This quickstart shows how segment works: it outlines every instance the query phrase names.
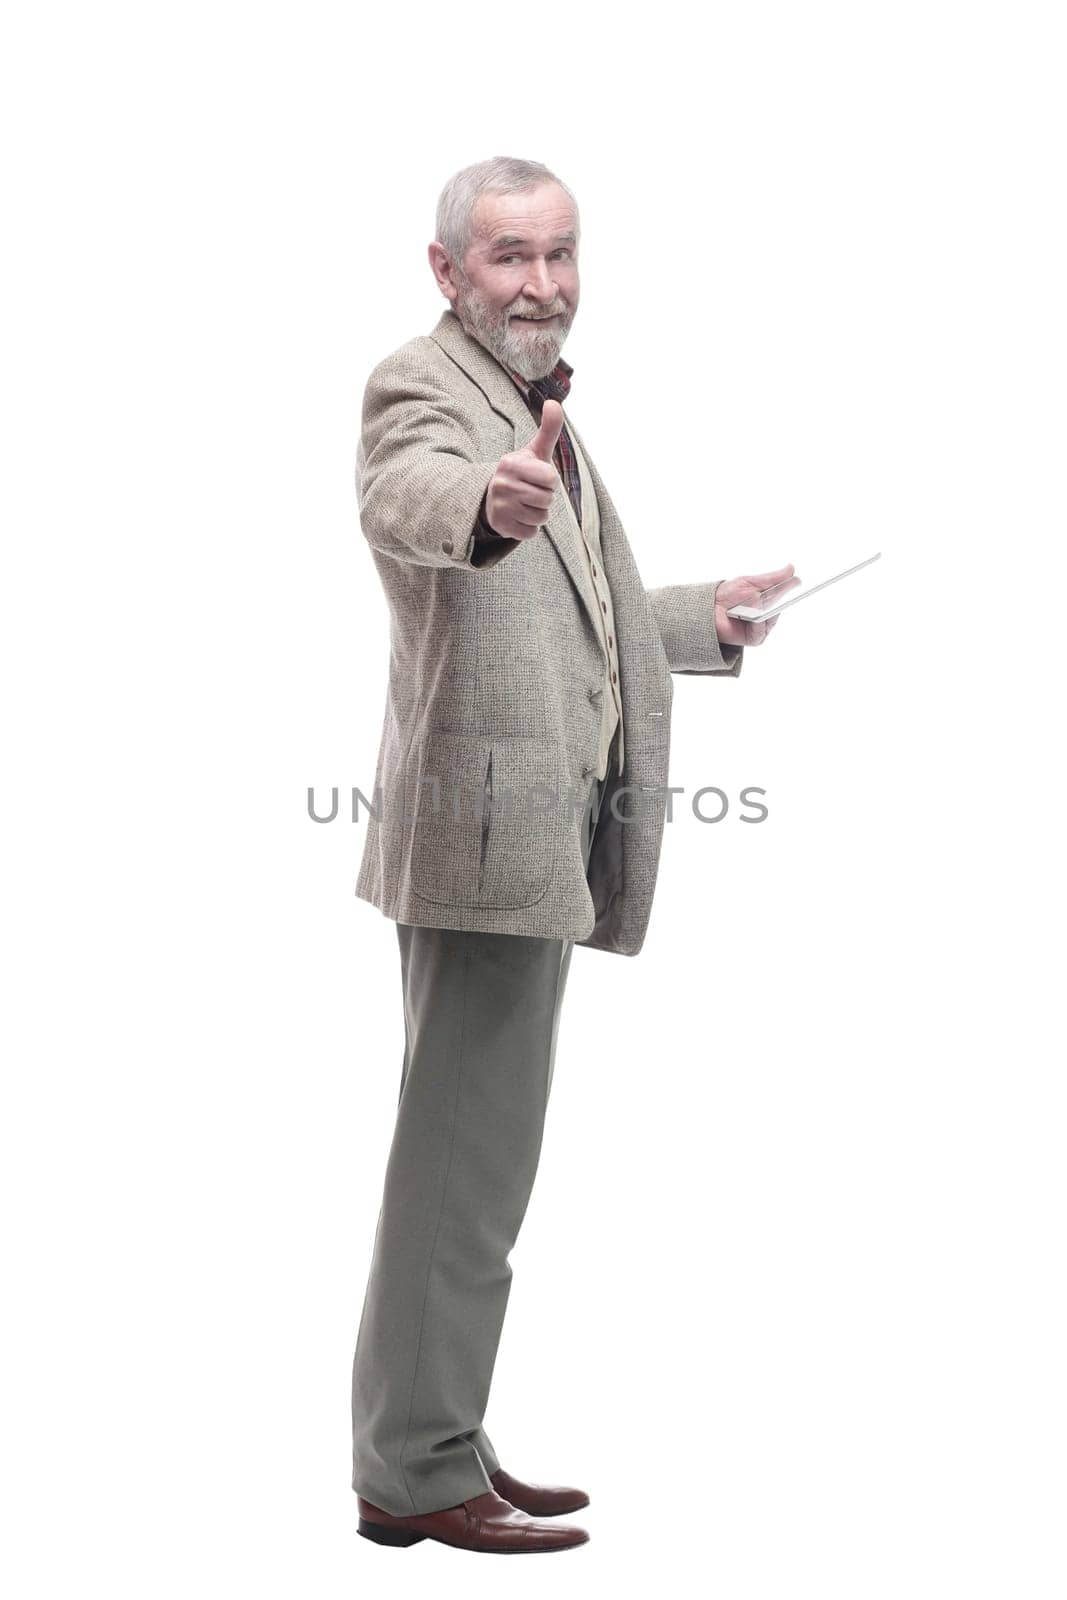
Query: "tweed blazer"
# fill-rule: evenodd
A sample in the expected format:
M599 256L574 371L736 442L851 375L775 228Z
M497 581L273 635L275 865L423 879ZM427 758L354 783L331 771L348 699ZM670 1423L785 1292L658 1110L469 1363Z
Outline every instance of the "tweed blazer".
M505 370L448 309L428 336L414 338L374 367L366 387L356 467L360 519L391 613L388 687L372 797L365 796L366 837L355 893L401 923L557 938L628 956L641 950L650 918L665 820L674 673L739 674L744 651L718 643L714 623L715 581L645 589L620 519L565 406L566 427L582 450L597 497L603 563L614 610L616 659L622 693L624 769L609 777L587 868L582 864L582 808L595 775L606 659L576 523L565 506L562 483L542 529L530 539L477 540L474 533L482 498L502 456L531 442L539 427Z

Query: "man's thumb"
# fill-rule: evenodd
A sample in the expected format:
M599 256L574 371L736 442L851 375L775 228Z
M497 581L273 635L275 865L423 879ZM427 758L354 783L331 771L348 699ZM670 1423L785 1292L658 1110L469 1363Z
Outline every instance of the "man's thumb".
M535 456L544 461L551 462L554 450L562 429L564 419L561 405L556 400L546 399L543 405L540 428L528 447Z

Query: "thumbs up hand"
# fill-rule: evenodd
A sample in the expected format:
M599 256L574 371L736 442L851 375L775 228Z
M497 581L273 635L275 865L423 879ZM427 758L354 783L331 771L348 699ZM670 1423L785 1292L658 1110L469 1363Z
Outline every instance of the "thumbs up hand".
M563 426L563 409L557 401L545 399L539 430L530 443L502 458L488 487L486 501L486 515L491 528L504 537L523 539L531 538L541 530L561 480L551 460Z

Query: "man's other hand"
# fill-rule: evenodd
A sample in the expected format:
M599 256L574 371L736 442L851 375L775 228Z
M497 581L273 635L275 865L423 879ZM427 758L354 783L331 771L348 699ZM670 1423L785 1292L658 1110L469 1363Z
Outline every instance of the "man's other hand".
M486 499L486 517L493 530L504 537L526 539L535 535L544 524L555 493L562 481L551 459L564 421L561 404L553 400L545 400L539 430L528 445L502 458L488 487Z
M726 615L730 608L741 605L757 609L766 609L780 602L801 580L794 576L794 566L790 564L775 571L723 580L718 586L715 595L715 630L720 643L748 646L756 646L762 644L779 619L775 617L765 622L746 622Z

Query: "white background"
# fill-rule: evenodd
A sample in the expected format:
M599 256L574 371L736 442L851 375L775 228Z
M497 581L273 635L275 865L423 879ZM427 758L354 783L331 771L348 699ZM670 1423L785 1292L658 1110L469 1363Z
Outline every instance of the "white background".
M11 1593L259 1596L533 1592L663 1586L727 1597L1061 1597L1064 1591L1064 1148L1059 845L1064 497L1064 60L1053 6L976 4L474 7L236 5L19 7L3 39L5 581L5 953L3 1495ZM575 188L582 210L583 301L566 353L576 369L570 409L617 503L646 584L713 579L792 562L812 580L881 548L882 562L786 616L736 680L676 678L672 782L767 789L768 822L667 827L652 925L638 960L574 952L541 1167L522 1236L486 1426L511 1472L589 1488L591 1544L553 1565L496 1565L434 1545L387 1552L358 1539L349 1465L348 1380L402 1062L399 962L393 926L353 894L364 828L309 822L306 787L371 790L385 687L388 615L357 518L353 477L361 389L374 362L435 322L443 306L425 259L438 190L456 168L495 153L542 159Z

